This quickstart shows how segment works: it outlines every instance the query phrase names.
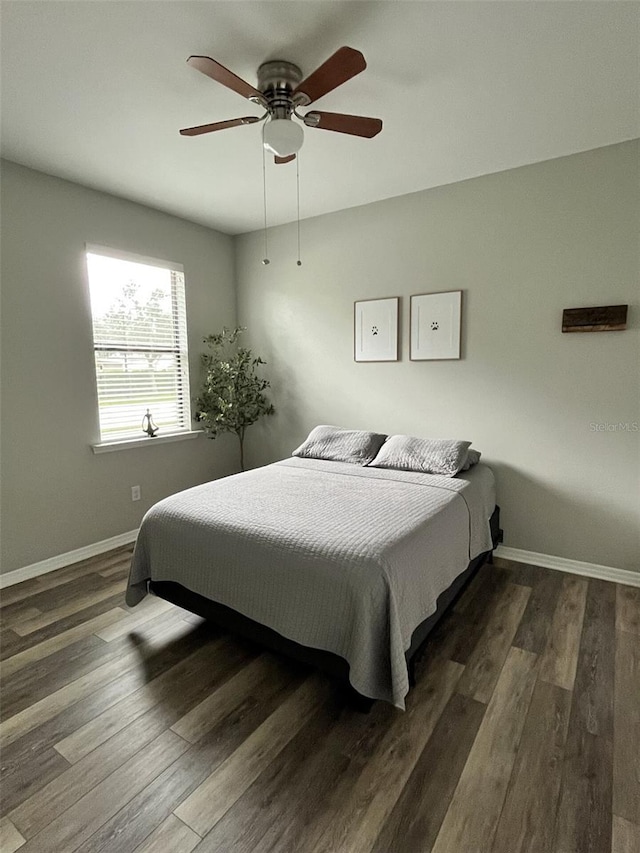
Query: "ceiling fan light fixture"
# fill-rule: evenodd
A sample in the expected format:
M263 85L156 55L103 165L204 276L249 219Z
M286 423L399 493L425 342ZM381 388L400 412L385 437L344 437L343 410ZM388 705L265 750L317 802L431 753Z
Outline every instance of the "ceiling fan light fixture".
M263 142L264 148L279 157L288 157L298 152L302 146L304 139L304 133L302 127L289 118L272 118L264 125Z

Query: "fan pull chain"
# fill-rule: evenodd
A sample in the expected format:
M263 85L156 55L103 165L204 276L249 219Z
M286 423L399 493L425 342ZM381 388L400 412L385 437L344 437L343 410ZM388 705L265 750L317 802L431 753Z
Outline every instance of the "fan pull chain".
M300 256L300 186L299 167L300 157L299 152L296 158L296 178L297 200L297 255L298 253L297 262L297 266L299 267L303 265Z
M264 257L261 263L266 266L270 263L268 256L267 218L267 197L266 174L266 166L264 140L264 124L262 130L263 141L262 150L263 189L264 217Z

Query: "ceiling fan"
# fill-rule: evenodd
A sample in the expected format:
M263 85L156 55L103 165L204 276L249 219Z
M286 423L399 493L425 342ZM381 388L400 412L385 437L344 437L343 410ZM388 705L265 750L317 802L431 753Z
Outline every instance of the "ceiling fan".
M303 81L301 69L294 64L283 60L265 62L258 69L257 89L211 58L204 56L190 56L187 61L190 66L265 109L263 116L249 116L181 129L180 134L184 136L195 136L242 125L254 124L266 120L263 131L264 148L274 154L276 164L293 161L303 142L304 136L302 127L292 119L294 115L307 126L371 139L383 129L381 119L313 110L302 115L297 110L309 105L363 71L367 65L362 52L346 46L339 49Z

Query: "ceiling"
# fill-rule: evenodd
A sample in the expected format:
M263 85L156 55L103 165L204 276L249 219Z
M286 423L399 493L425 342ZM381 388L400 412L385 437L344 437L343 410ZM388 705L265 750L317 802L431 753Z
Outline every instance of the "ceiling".
M2 0L2 153L6 158L234 234L259 229L263 224L261 125L246 126L194 138L181 138L178 128L262 112L253 105L185 65L189 54L210 55L254 85L259 63L278 58L294 61L308 74L339 47L347 44L364 52L369 68L313 105L319 109L375 116L384 119L384 131L372 141L308 128L300 159L301 217L307 217L640 137L639 68L640 46L640 4L624 2L355 2L300 0L289 2L118 0ZM295 165L274 166L269 160L267 171L269 225L296 219Z

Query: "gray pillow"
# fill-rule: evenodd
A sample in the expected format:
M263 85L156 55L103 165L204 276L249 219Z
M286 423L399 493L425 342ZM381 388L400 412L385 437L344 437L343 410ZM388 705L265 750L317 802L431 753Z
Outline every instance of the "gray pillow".
M373 460L387 436L372 432L348 429L327 425L319 425L312 430L303 444L293 451L292 455L301 457L343 462L365 465Z
M471 443L467 441L428 439L424 439L403 435L394 435L388 437L370 466L444 475L453 477L462 469L467 460L467 452Z
M461 469L461 471L466 471L478 463L481 457L481 452L474 449L469 449L467 452L467 457L465 463Z

